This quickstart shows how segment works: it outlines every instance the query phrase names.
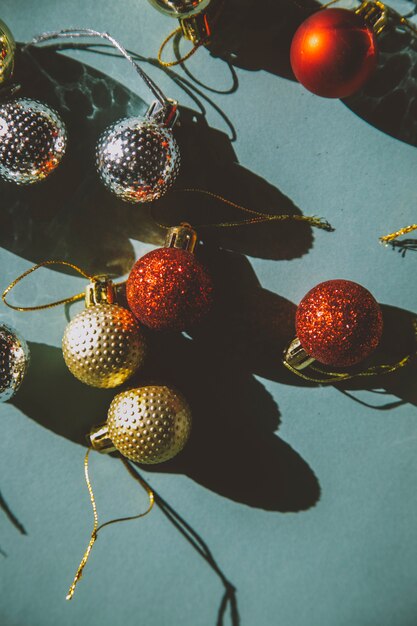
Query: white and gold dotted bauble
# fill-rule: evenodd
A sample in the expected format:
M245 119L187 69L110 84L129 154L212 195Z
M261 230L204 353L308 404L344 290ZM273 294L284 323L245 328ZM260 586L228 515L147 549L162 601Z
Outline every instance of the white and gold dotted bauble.
M90 436L93 447L98 450L105 452L117 450L124 456L136 462L147 464L154 464L167 461L177 455L184 447L189 437L191 426L191 411L187 402L179 392L165 385L148 385L119 393L113 400L109 408L107 422L93 431Z
M79 313L67 326L64 335L62 345L64 359L68 368L74 376L82 382L95 387L106 388L112 388L121 385L134 374L144 361L146 350L146 343L141 328L130 311L114 303L114 291L111 281L94 281L88 286L86 294L86 309Z

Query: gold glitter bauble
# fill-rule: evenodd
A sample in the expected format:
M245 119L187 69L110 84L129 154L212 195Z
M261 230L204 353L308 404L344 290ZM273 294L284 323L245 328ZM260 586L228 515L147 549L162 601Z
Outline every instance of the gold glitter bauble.
M5 23L0 20L0 86L10 79L13 72L15 52L16 45L12 34Z
M176 391L169 387L162 385L150 385L122 392L115 397L110 406L107 421L108 435L116 449L124 456L134 461L149 464L161 463L172 458L182 450L188 439L191 427L191 411L185 399Z
M64 359L71 373L82 382L95 387L106 388L112 388L120 385L130 378L142 363L144 359L146 350L146 344L141 330L133 315L125 308L112 304L103 304L88 307L76 316L67 326L64 335L62 345Z

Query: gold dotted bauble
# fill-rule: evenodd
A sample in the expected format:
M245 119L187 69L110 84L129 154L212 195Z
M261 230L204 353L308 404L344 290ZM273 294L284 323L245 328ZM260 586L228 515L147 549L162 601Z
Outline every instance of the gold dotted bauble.
M145 357L146 345L141 329L132 314L125 308L112 304L102 304L88 307L76 316L67 326L64 334L62 346L65 361L72 374L82 382L95 387L106 388L112 388L120 385L130 378L142 363Z
M6 24L0 19L0 85L1 85L11 78L13 72L16 43L13 36Z
M161 463L172 458L182 450L188 439L191 427L191 411L185 399L176 391L169 387L162 385L151 385L122 392L115 397L110 406L107 420L108 434L115 448L126 457L137 462L149 464Z

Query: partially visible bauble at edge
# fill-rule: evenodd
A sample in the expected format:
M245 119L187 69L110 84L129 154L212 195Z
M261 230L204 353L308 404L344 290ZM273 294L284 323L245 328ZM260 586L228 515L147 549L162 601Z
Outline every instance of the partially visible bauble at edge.
M150 3L157 9L163 13L170 16L182 19L191 17L200 13L207 8L212 0L149 0Z
M290 54L291 66L297 80L307 89L317 95L329 98L345 98L359 91L371 77L376 68L378 55L376 37L371 27L367 25L361 16L347 9L331 8L319 10L309 17L299 26L292 40Z
M347 280L336 279L322 282L307 293L298 306L296 314L296 333L301 345L307 354L322 364L337 367L346 367L356 365L372 354L380 342L383 329L383 320L380 306L369 291L357 283Z
M30 359L30 353L25 339L14 329L8 325L4 324L0 324L0 402L4 402L10 400L16 393L19 389L23 381L27 371Z
M139 259L133 267L128 278L126 288L127 301L132 312L141 323L155 330L167 330L180 331L187 330L197 325L210 311L213 301L213 293L214 289L211 276L193 253L177 248L159 248L148 253Z
M0 103L0 176L6 180L19 185L26 185L40 182L50 175L59 165L66 151L67 143L67 135L65 126L59 115L51 108L45 104L28 98L19 98Z

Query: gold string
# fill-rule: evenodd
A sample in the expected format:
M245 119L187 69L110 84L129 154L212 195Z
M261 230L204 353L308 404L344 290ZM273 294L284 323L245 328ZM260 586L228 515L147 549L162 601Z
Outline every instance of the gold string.
M406 366L411 360L417 356L417 352L411 355L408 355L399 361L393 364L386 364L373 366L364 371L351 374L347 372L333 372L324 370L316 366L310 365L310 369L320 374L328 376L325 378L317 378L304 373L294 367L284 359L283 362L286 368L294 374L306 381L318 384L328 384L341 382L357 378L382 375L392 373Z
M90 281L95 279L77 266L69 262L58 260L49 260L38 264L29 269L15 279L11 283L4 291L2 295L2 299L5 305L14 310L23 312L47 309L57 306L72 303L80 300L86 295L83 293L79 294L57 301L43 305L40 305L32 307L22 307L15 305L9 303L6 298L12 289L21 281L33 272L40 268L52 265L63 265L71 268Z
M59 265L69 267L90 281L98 280L100 277L90 275L79 267L69 262L60 260L47 260L32 267L16 278L4 291L2 295L2 299L5 305L10 308L17 311L24 312L36 311L48 309L61 305L70 304L82 300L85 296L84 292L60 300L45 304L29 307L23 307L9 303L6 299L8 295L16 285L33 272L44 267L54 265ZM118 283L115 285L120 285L125 283Z
M200 47L206 43L208 39L203 39L203 40L195 44L191 50L186 54L179 59L170 62L162 60L162 55L165 48L169 41L174 38L177 34L182 33L182 28L178 27L168 35L161 45L159 49L157 58L159 63L164 67L173 67L181 64L188 60L197 50Z
M384 244L388 244L394 241L401 236L413 231L417 229L417 224L413 224L413 225L408 226L401 229L397 231L381 237L379 239L380 242Z
M127 521L141 518L147 515L153 509L155 498L153 491L131 467L125 458L119 457L132 477L140 483L147 493L149 498L149 505L145 512L132 516L110 520L104 523L99 526L97 508L94 494L89 476L88 462L91 449L89 448L86 453L84 460L84 473L87 486L93 511L94 522L93 529L89 543L78 568L73 581L69 589L66 599L71 600L75 592L78 583L82 576L84 568L87 562L95 542L97 538L98 532L106 526L119 522Z
M252 218L236 222L209 223L205 224L192 224L196 228L222 228L237 227L245 225L278 221L286 221L291 220L296 221L305 222L317 228L325 230L332 233L335 229L325 220L321 218L313 216L295 215L274 215L254 210L243 206L237 203L225 198L218 194L209 191L196 188L185 188L174 191L180 192L193 193L199 193L209 196L243 212L253 216ZM158 226L164 229L170 228L171 226L158 222L153 214L152 216Z

